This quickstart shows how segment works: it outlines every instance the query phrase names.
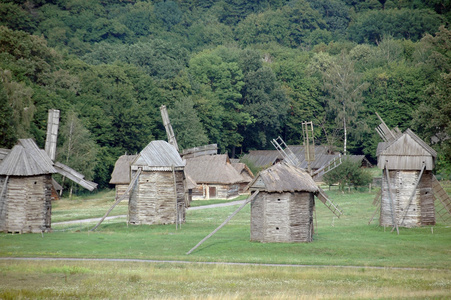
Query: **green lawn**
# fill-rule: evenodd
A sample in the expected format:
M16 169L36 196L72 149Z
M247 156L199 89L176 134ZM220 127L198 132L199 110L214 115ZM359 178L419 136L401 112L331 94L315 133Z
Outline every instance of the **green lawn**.
M376 191L344 194L334 190L328 193L343 208L344 214L339 220L321 203L317 200L314 239L312 243L286 244L249 242L250 206L246 207L225 226L190 255L185 254L227 218L238 206L187 211L187 222L176 231L175 225L127 226L124 217L105 222L94 232L88 231L96 224L54 225L53 233L37 234L0 234L0 257L97 258L116 258L206 262L245 262L265 264L290 264L313 265L307 268L255 266L206 265L177 263L65 261L22 261L0 260L0 299L35 298L85 298L232 299L309 299L313 298L336 299L399 298L422 299L427 298L442 299L451 298L451 225L438 222L437 226L411 229L400 229L400 235L377 225L377 219L367 225L375 208L371 205ZM54 205L53 212L60 220L87 217L101 217L113 203L114 193L108 192L89 199L64 199ZM113 210L113 214L126 214L127 204L122 204ZM331 267L333 266L357 266L357 268ZM420 268L415 270L395 268ZM372 269L373 265L383 269Z
M362 192L347 194L331 191L331 196L344 209L344 215L338 220L321 202L317 201L316 222L316 231L313 243L295 243L287 244L250 242L250 206L246 207L227 225L188 256L184 254L226 219L238 206L187 211L186 222L177 231L175 225L127 226L125 219L116 219L105 222L94 232L89 231L96 223L69 225L53 225L54 232L42 234L0 234L0 256L31 257L37 256L50 257L66 257L127 258L169 260L214 261L269 263L320 265L347 265L396 267L451 268L451 225L440 223L436 226L411 229L400 229L399 235L389 229L378 226L376 219L371 225L367 224L375 208L371 204L375 193ZM96 200L75 200L88 203L98 212L89 216L102 216L114 201L103 198ZM64 207L65 214L83 215L87 207L75 202L72 209ZM52 211L57 215L59 210L57 205ZM121 206L112 211L120 212Z

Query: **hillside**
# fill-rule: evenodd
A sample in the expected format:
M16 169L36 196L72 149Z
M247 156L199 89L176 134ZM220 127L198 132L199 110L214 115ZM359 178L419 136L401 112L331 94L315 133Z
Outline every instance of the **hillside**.
M451 175L451 108L450 7L445 0L430 1L368 0L278 0L256 1L229 0L171 1L98 0L90 1L68 0L36 1L9 0L0 2L0 147L11 148L18 138L33 137L43 149L48 108L60 109L62 114L57 157L98 183L100 188L107 186L114 163L119 155L138 152L153 139L167 139L158 108L163 104L167 105L179 146L186 148L217 142L220 150L235 158L253 149L271 149L270 140L280 135L289 144L302 144L302 121L314 121L316 143L329 145L353 154L364 154L374 160L379 137L374 129L378 124L375 112L379 113L390 128L411 129L438 151L437 173Z

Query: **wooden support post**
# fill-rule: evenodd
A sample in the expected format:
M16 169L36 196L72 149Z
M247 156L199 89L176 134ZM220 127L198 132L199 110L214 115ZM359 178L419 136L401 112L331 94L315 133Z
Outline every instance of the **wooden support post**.
M411 204L416 193L416 190L418 186L421 179L423 173L426 167L426 166L423 161L423 166L420 173L418 178L417 179L415 186L411 195L408 202L407 206L405 207L403 216L400 219L398 224L401 225L403 221L407 214L409 207Z
M175 170L174 166L172 166L173 180L174 188L175 206L176 211L175 216L176 230L178 230L178 222L179 217L178 212L179 212L178 207L177 195L176 184L176 179Z
M381 206L381 203L379 203L379 204L376 208L376 209L373 214L368 223L369 226L370 224L373 220L376 214Z
M391 185L390 181L389 172L385 165L386 176L387 178L388 191L389 193L389 198L391 206L392 217L393 227L394 225L393 229L396 228L397 232L398 236L399 235L399 231L398 224L396 216L396 212L395 210L393 198L391 189Z
M3 202L2 200L5 190L6 192L7 183L9 179L9 175L7 175L0 194L1 207L0 208L0 218L2 215L4 210L4 206L6 203L6 198Z
M99 225L100 225L113 209L116 205L122 201L130 191L135 182L137 181L141 172L141 169L138 169L137 172L131 181L125 192L111 207L105 214L94 228L93 228L89 231L93 231L96 230Z
M189 251L185 254L188 255L194 251L196 249L209 238L213 235L228 223L234 216L258 195L259 191L256 191L235 211L218 227L212 232L203 239L194 247Z

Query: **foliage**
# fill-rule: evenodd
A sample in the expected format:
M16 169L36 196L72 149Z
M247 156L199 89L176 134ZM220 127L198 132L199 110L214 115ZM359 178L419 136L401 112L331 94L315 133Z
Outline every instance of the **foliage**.
M440 136L438 143L432 146L438 151L437 172L445 172L451 164L448 141L448 109L449 39L447 25L451 19L449 0L406 1L348 0L272 0L250 1L239 0L165 1L123 0L69 1L23 1L9 0L0 2L0 66L2 81L0 85L1 118L0 137L2 147L11 147L19 137L33 137L40 147L44 146L47 112L51 108L61 109L62 119L73 109L99 148L94 176L100 188L107 187L113 165L119 154L139 152L150 140L164 138L165 134L158 108L162 104L172 107L190 97L194 110L210 142L218 144L221 152L228 152L235 157L251 149L272 148L267 141L279 135L290 144L302 143L301 122L314 121L315 142L333 147L346 146L346 151L375 158L376 146L380 140L373 128L378 125L373 111L379 112L391 128L398 126L403 130L410 126L429 144ZM345 88L329 78L338 67L352 66L353 76L348 77L349 87L370 86L352 97L351 106L338 105L338 88ZM352 95L349 90L343 94Z
M58 140L60 147L57 148L57 158L56 160L61 162L84 175L87 180L92 180L94 177L94 172L96 165L96 160L98 152L98 147L92 138L90 133L81 122L77 115L74 111L69 111L66 116L66 119L61 123Z
M360 167L360 161L354 161L350 158L344 155L342 164L341 164L324 175L323 178L326 184L331 185L338 183L340 191L344 191L346 186L352 186L356 189L361 186L365 186L369 184L372 180L372 175L365 169Z
M175 102L173 108L168 111L170 119L177 141L180 150L196 147L208 144L208 138L201 122L194 107L194 102L189 98L184 98Z

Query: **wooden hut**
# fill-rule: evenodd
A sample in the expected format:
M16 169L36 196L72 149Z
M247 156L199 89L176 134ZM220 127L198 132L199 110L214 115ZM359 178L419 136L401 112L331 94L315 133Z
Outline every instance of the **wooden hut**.
M308 173L300 169L285 163L279 163L259 173L249 185L250 191L259 191L258 195L251 203L251 240L263 242L311 242L313 234L313 223L314 197L320 190Z
M232 165L227 154L223 154L219 155L210 155L188 158L186 161L185 173L195 181L197 186L193 191L193 199L228 199L236 197L239 195L240 183L245 182L245 180Z
M153 141L147 145L135 159L131 165L132 178L136 172L140 171L139 178L133 187L130 192L129 207L129 223L138 225L143 224L163 224L182 223L185 219L185 208L184 165L185 165L175 147L164 141Z
M115 184L115 196L116 200L120 198L125 192L130 182L131 178L130 172L132 162L136 159L137 155L123 155L118 158L115 164L111 177L110 184Z
M414 227L424 225L435 225L435 217L434 196L432 184L433 178L432 170L435 166L436 152L408 128L403 134L398 131L393 131L388 134L385 142L379 143L377 151L378 163L378 167L383 170L381 196L381 208L379 221L381 226L391 226Z

